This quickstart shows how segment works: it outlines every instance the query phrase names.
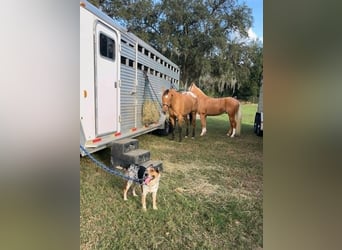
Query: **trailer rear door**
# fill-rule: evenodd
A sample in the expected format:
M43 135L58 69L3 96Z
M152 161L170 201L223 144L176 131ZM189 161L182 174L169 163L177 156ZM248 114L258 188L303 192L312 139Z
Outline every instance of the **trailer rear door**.
M95 40L94 38L95 46L95 81L96 117L96 122L95 124L97 136L107 134L118 130L118 108L119 104L118 101L119 93L118 82L120 57L119 54L119 48L118 33L114 30L98 21L96 25Z

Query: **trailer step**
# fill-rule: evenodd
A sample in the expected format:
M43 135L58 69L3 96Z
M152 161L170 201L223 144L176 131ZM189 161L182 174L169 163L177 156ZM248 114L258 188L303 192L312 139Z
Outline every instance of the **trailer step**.
M139 148L139 144L137 139L125 139L118 141L112 144L112 155L113 153L118 154L123 154L133 150L135 150Z
M150 160L150 152L147 150L140 149L136 149L136 150L129 151L129 152L122 155L121 159L127 163L127 164L131 164L132 163L138 165L140 165L145 162L149 160Z
M114 168L122 167L127 168L132 164L134 164L147 167L151 164L160 170L162 170L162 162L153 160L150 159L150 151L142 149L139 149L139 144L137 139L122 139L124 140L117 141L112 144L111 157L111 166Z

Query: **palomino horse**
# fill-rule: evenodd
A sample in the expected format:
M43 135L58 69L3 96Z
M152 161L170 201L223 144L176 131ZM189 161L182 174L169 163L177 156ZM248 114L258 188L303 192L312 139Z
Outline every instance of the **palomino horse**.
M179 142L181 140L182 126L185 119L187 125L186 132L186 137L188 136L189 128L189 123L191 122L193 127L192 134L192 138L196 137L195 136L196 120L197 107L198 103L197 98L194 94L190 92L180 93L173 89L168 89L164 91L162 97L163 111L164 113L169 112L171 123L174 129L172 131L172 140L176 136L174 131L175 127L176 119L178 119ZM190 122L188 119L187 115L190 115Z
M202 131L200 136L203 136L206 132L206 117L209 116L219 115L223 113L227 113L229 117L230 125L227 135L234 138L235 135L240 135L241 129L241 106L239 101L234 98L230 97L218 98L213 98L209 97L202 92L193 82L188 90L195 94L198 99L198 112L200 116Z

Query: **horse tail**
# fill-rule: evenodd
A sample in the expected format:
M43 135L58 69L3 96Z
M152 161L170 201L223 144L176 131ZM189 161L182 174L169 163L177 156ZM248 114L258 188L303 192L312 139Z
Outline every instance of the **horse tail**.
M240 135L241 133L241 127L242 117L241 104L239 101L238 108L238 109L236 113L235 114L235 119L237 124L236 127L236 135Z

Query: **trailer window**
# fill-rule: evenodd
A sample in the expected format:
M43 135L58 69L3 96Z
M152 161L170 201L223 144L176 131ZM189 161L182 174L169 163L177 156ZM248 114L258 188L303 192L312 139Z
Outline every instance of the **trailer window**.
M113 39L107 36L102 33L100 33L100 40L99 45L100 49L100 53L102 56L112 60L116 59L115 58L115 43Z
M146 49L145 48L144 53L147 57L149 55L149 51Z
M127 65L126 64L126 62L127 58L123 56L121 56L121 64Z
M134 67L134 61L130 59L129 60L129 65L130 67Z

